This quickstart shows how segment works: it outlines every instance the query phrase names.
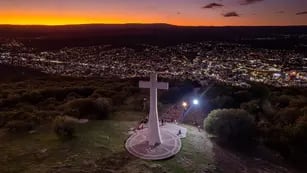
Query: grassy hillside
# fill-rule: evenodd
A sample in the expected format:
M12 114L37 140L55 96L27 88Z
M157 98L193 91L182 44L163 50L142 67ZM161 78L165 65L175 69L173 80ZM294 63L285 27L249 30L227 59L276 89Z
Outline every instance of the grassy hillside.
M183 146L179 154L172 158L166 160L153 162L140 160L129 155L124 148L124 143L128 136L128 129L133 127L148 114L143 110L143 98L148 96L149 92L138 88L138 80L68 78L36 74L32 72L28 78L21 78L0 83L0 153L0 172L6 173L21 172L65 172L69 173L82 172L143 172L177 172L215 172L252 172L279 172L284 173L295 172L288 163L294 159L304 163L304 145L306 133L306 107L307 99L305 89L287 89L267 88L263 86L255 86L249 89L243 89L216 85L209 88L200 88L199 93L200 104L198 108L200 113L197 117L202 121L212 110L229 108L242 109L252 117L257 132L252 136L253 145L240 145L235 149L231 147L217 144L214 136L209 136L203 129L199 132L196 127L184 125L188 130L187 138L182 140ZM159 106L180 104L181 96L187 95L194 95L192 83L184 84L172 81L170 91L159 92ZM75 124L74 133L72 139L61 139L54 133L53 122L57 117L63 117L67 115L78 118L89 118L90 122L86 124ZM16 69L5 69L12 71L11 75L21 76ZM231 137L227 144L235 142ZM245 150L238 152L237 148Z

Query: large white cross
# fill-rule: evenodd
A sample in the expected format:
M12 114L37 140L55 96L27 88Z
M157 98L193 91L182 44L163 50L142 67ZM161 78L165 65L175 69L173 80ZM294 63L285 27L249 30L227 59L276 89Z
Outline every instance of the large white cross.
M148 134L147 138L149 143L149 145L153 146L159 144L163 143L162 142L159 125L158 111L157 108L157 89L168 89L168 83L160 82L157 81L157 73L152 73L150 76L150 80L149 82L141 81L139 83L139 87L142 88L150 88L150 108L148 126Z

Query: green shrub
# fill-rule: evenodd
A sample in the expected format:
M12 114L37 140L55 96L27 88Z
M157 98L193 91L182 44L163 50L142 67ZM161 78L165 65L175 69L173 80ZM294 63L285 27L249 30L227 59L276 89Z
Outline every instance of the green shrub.
M72 120L74 119L64 116L57 116L54 121L54 124L53 129L55 133L59 138L64 139L72 138L74 136L75 130L75 121Z
M30 104L35 104L43 100L44 99L42 95L39 93L41 92L35 91L31 92L28 92L24 94L20 97L20 101L23 102L32 103Z
M0 115L0 128L1 128L5 125L6 121L4 116L1 114Z
M4 126L11 132L25 132L33 129L34 127L34 123L33 123L29 121L17 120L12 120L14 121L10 121Z
M167 104L173 104L177 102L182 97L184 93L182 93L180 88L176 87L173 87L168 90L166 91L161 91L161 95L159 99L162 103Z
M280 124L282 126L289 125L295 123L295 122L298 118L301 114L302 115L301 111L296 109L297 108L285 108L280 110L275 114L274 118L275 116L274 120L275 124Z
M7 96L8 98L9 92L5 91L0 91L1 98L5 98L6 100Z
M125 100L124 105L125 105L125 109L137 111L145 111L143 110L144 108L144 98L146 98L146 96L142 95L134 95L136 96L129 97L129 98ZM149 103L148 98L145 102L145 108L146 112L148 107L149 109Z
M112 110L112 103L111 99L100 97L95 100L95 104L94 104L98 114L97 113L98 117L97 118L99 119L103 119L107 118L110 113Z
M122 104L123 104L123 103L126 99L128 96L128 94L124 92L120 92L116 93L117 94L111 96L112 102L113 100L114 105L118 106Z
M91 95L94 91L96 89L89 87L81 87L79 88L71 88L72 91L70 92L74 92L80 96L87 97Z
M307 115L303 116L302 116L298 119L296 124L293 129L293 135L291 138L292 142L291 151L290 149L292 158L295 162L300 161L300 162L306 160L307 158Z
M15 106L19 101L20 103L20 96L16 94L10 94L7 98L2 100L1 107L11 107Z
M254 129L254 125L253 118L245 111L241 109L219 109L211 112L208 116L204 121L204 126L207 132L217 136L218 140L222 142L228 142L235 143L250 140L252 136L253 138Z
M81 96L86 97L90 96L93 93L94 89L92 88L81 87L79 88L47 88L41 91L41 95L43 95L45 99L46 98L53 97L57 99L58 100L64 100L67 96L68 94L73 92Z
M215 98L210 100L209 103L212 110L216 109L227 108L234 108L235 106L235 102L233 98L229 96L218 96Z
M72 100L82 97L80 95L74 92L71 92L67 94L66 99L68 100Z
M235 92L233 95L233 96L236 100L238 103L248 102L248 101L253 99L252 97L252 93L251 93L246 90L242 90Z
M273 149L278 151L283 156L287 159L297 162L297 161L301 161L307 159L307 116L301 116L296 120L295 124L283 125L279 124L271 125L271 127L266 130L262 128L258 130L262 132L260 135L263 140L264 144Z
M277 125L273 125L270 127L266 129L268 130L260 129L257 131L261 131L261 138L263 139L263 143L270 148L271 148L279 152L282 156L287 157L291 156L290 155L290 151L289 147L290 141L289 135L290 137L292 133L293 134L291 126L281 127Z
M216 97L224 94L227 93L226 88L223 86L213 86L209 87L205 90L208 92L205 92L206 96L208 99L212 99L216 98Z
M261 109L263 113L269 117L274 116L272 115L276 112L271 103L268 99L262 99L261 102Z
M136 93L140 92L140 88L135 86L129 86L126 88L124 88L124 91L130 94L127 94L130 96Z
M97 95L101 97L109 97L109 98L113 96L114 95L116 95L116 92L111 90L99 89L98 89L94 91L93 95Z
M54 119L54 117L55 117L60 114L59 113L58 111L53 111L47 110L49 111L35 111L34 113L36 117L40 119L40 121L44 121L51 122L49 121Z
M292 107L297 107L301 108L307 105L307 97L301 96L297 96L290 100L289 106Z
M301 142L306 148L307 149L307 120L307 115L299 117L294 128L294 134L297 142Z
M16 104L16 108L20 108L18 109L22 111L22 112L26 112L29 113L34 111L35 110L35 106L30 104L24 103L21 102L21 103Z
M270 92L269 88L266 87L266 86L259 84L254 84L256 85L252 85L252 86L249 90L249 92L253 94L254 97L257 98L264 99L269 97L270 96Z
M46 99L38 104L36 105L40 108L38 109L49 110L54 110L58 107L55 105L61 104L61 102L56 100L56 98L52 97L48 98L46 98Z
M279 107L284 108L288 106L290 102L291 98L291 97L287 95L283 95L279 97L277 101Z
M251 100L251 101L243 103L242 103L240 107L245 110L251 114L256 114L262 111L261 110L261 109L259 100Z
M2 127L5 124L10 121L18 120L19 121L29 122L34 126L36 126L41 123L40 122L43 117L38 116L34 113L36 112L29 113L22 110L16 110L12 111L5 111L1 112L0 117L0 121L2 121Z
M302 114L303 115L305 115L303 116L307 115L307 106L304 107L300 109L300 110Z
M93 99L95 98L87 98L85 99L78 99L68 102L65 106L65 113L67 113L69 115L79 118L99 119L106 119L108 116L111 110L111 102L109 99L103 98Z

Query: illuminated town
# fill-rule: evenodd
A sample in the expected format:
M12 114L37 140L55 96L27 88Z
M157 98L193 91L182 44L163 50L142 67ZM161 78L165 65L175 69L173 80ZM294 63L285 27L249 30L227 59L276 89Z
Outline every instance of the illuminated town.
M32 48L24 47L22 43L12 42L1 45L0 63L32 68L48 74L56 74L64 76L83 77L109 77L116 76L124 79L129 78L144 77L153 71L159 72L161 77L168 79L173 79L198 81L201 84L210 80L235 86L248 87L250 82L258 82L278 87L291 87L289 86L304 87L307 85L307 57L303 54L293 50L254 49L242 44L214 42L207 42L189 43L166 47L160 47L145 44L141 45L141 50L125 47L113 47L109 45L82 47L65 48L54 51L38 51Z

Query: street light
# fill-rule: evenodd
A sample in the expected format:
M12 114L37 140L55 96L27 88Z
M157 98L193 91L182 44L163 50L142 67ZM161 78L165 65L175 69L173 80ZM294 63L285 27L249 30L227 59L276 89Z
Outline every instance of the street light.
M199 100L197 99L193 99L193 104L195 105L199 105Z
M185 109L188 105L187 102L183 102L182 105Z

